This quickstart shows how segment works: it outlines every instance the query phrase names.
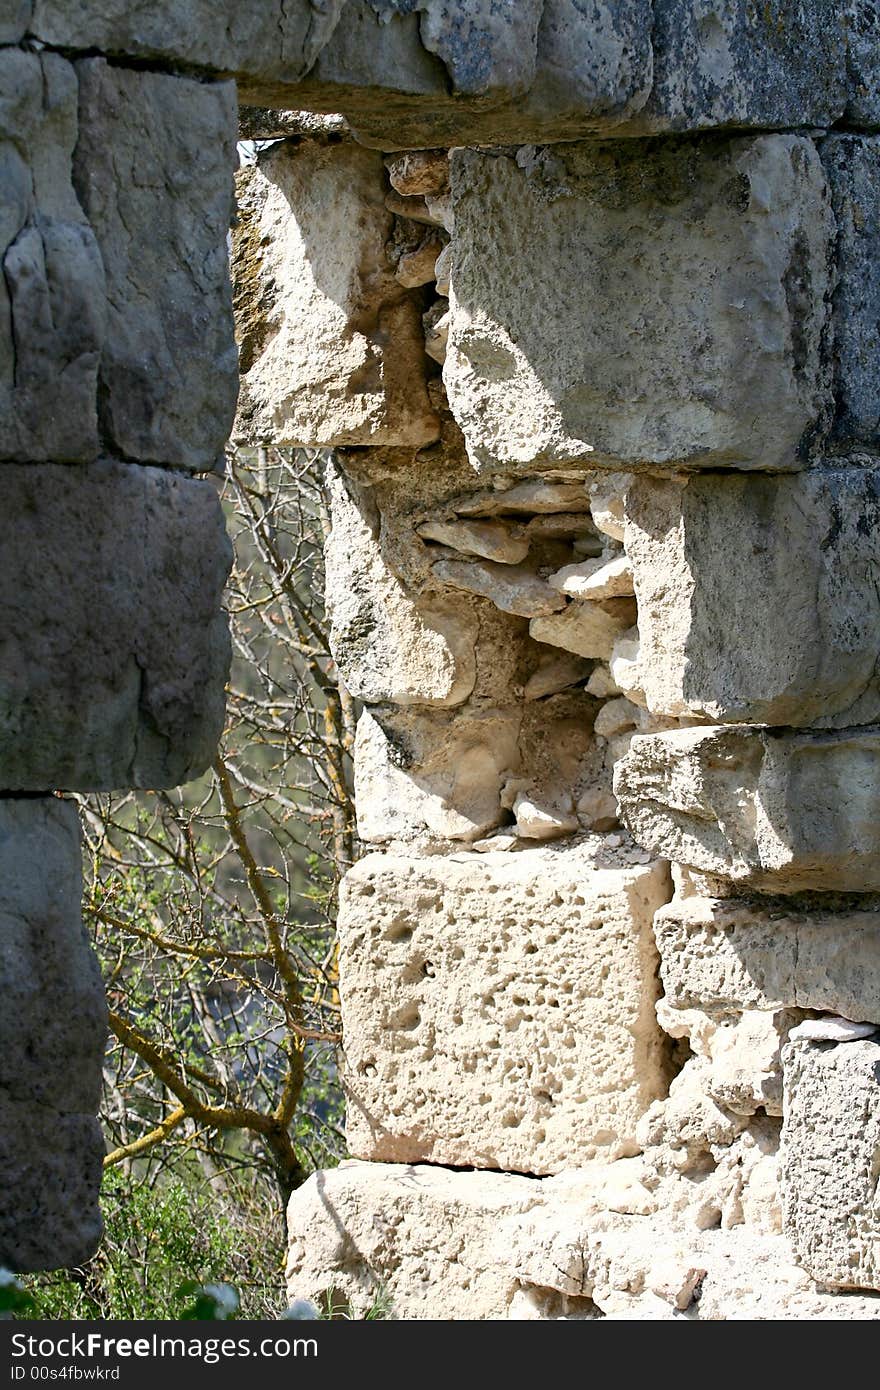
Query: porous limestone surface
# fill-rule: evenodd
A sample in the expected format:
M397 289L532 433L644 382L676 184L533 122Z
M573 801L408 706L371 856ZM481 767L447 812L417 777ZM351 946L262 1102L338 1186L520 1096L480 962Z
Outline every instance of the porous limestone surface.
M625 548L633 568L638 607L639 647L636 678L651 711L672 716L701 716L713 722L835 727L874 723L880 716L880 684L876 675L880 650L880 474L872 468L821 468L787 476L697 474L668 479L637 475L626 491Z
M494 852L445 856L369 855L344 880L340 903L340 968L349 1149L357 1157L383 1161L430 1162L537 1173L553 1172L595 1156L632 1152L636 1120L665 1088L666 1054L654 1011L657 961L652 932L652 916L670 893L665 864L595 869L586 849L532 848L515 854Z
M221 460L235 412L238 371L229 283L227 239L233 208L237 105L234 84L198 81L113 66L102 59L88 59L76 65L79 82L79 130L74 162L75 188L97 240L106 275L108 318L99 382L100 413L106 448L132 460L202 471L214 469Z
M210 764L223 724L230 643L221 600L232 554L215 485L174 471L103 460L83 467L6 464L2 470L3 506L0 516L0 604L5 618L0 639L0 789L23 791L172 787L201 773Z
M734 898L714 899L698 896L676 897L655 914L654 927L661 962L660 971L667 1003L678 1010L698 1009L717 1016L745 1010L775 1010L795 1007L839 1014L854 1020L880 1023L880 912L875 901L861 908L857 903L833 909L774 901L770 903Z
M880 1194L877 1187L880 1170L880 1040L837 1042L791 1041L783 1055L785 1080L785 1112L780 1157L780 1180L785 1226L800 1263L819 1283L834 1287L880 1290Z
M77 138L77 81L74 67L57 54L4 49L0 53L0 351L0 460L33 461L88 461L98 454L97 389L98 367L107 327L105 271L95 237L72 188L72 160Z
M439 424L426 395L421 295L400 285L386 249L394 223L385 205L386 185L382 157L349 139L305 138L278 144L262 154L257 164L238 175L239 219L234 235L233 271L241 351L242 390L235 436L241 440L286 445L422 445L438 438Z
M789 1243L782 1235L744 1228L697 1230L660 1214L631 1159L538 1179L508 1174L454 1171L440 1167L346 1161L333 1170L313 1175L291 1198L288 1209L290 1244L287 1272L289 1294L360 1317L379 1304L393 1320L592 1319L602 1317L631 1320L743 1320L872 1319L880 1317L880 1298L856 1294L841 1296L822 1291L794 1261Z
M622 818L637 842L654 854L764 892L828 891L869 892L880 890L880 830L876 810L880 789L880 730L873 726L839 731L776 730L742 725L689 728L632 737L628 754L615 765L614 786Z
M99 1104L108 1015L98 965L81 920L81 864L78 813L73 803L51 797L0 798L0 989L4 1003L0 1018L0 1266L23 1270L79 1263L91 1255L101 1230L97 1199L104 1143L94 1113Z
M451 327L443 378L474 467L483 472L526 472L563 463L616 469L647 466L793 470L802 466L805 443L831 409L830 376L823 349L833 277L830 262L834 225L825 175L814 142L794 134L652 142L598 142L512 152L455 150L450 161L455 222L450 300ZM528 276L511 275L511 266L529 266Z

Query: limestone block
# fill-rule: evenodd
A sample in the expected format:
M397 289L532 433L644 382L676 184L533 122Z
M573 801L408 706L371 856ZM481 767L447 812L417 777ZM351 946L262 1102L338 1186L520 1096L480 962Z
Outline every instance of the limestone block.
M229 642L221 600L231 556L215 485L168 471L107 461L80 468L58 465L6 465L3 470L3 506L0 527L0 787L11 790L150 788L175 786L201 773L210 763L223 725Z
M509 1174L476 1172L454 1173L438 1167L346 1162L331 1170L314 1174L292 1195L288 1208L289 1249L287 1275L290 1298L307 1297L321 1304L327 1297L363 1316L382 1290L390 1300L392 1318L477 1320L503 1318L517 1286L515 1272L498 1265L492 1255L500 1219L540 1202L542 1184L535 1179Z
M0 459L22 461L90 461L98 452L97 399L98 362L106 331L105 276L94 235L77 200L72 183L72 157L77 138L77 85L74 67L55 54L6 49L0 52L0 427Z
M565 649L582 657L606 660L611 657L616 640L632 626L636 613L632 600L619 598L598 602L571 602L559 613L533 618L530 624L530 634L536 641Z
M358 723L355 750L355 790L359 835L367 844L427 834L455 840L477 839L507 819L501 803L502 786L520 761L518 742L522 716L517 708L465 710L459 713L365 710Z
M81 860L78 813L73 803L54 798L0 799L0 993L4 1002L0 1018L0 1092L6 1100L45 1106L64 1112L96 1112L100 1101L103 1056L107 1029L106 1005L99 967L81 920Z
M385 206L384 166L380 155L345 139L331 141L321 138L281 143L238 177L239 224L234 233L234 283L241 349L242 391L236 434L246 441L288 445L421 445L438 438L439 424L426 395L421 296L401 287L386 249L394 221Z
M712 899L697 896L675 899L656 914L654 928L661 961L661 975L668 1004L677 1009L725 1013L743 1009L768 1010L794 1007L832 1012L856 1020L880 1022L880 915L875 904L860 908L832 910L738 899Z
M422 0L400 7L392 0L349 0L333 33L298 92L296 104L346 112L358 130L359 138L380 148L424 148L465 143L493 144L573 138L616 125L642 104L651 86L651 17L649 0L602 0L586 9L576 0L532 0L501 6L489 0Z
M880 719L880 684L876 672L880 650L880 474L873 470L822 469L789 476L699 475L670 479L639 477L629 487L626 503L626 550L633 567L639 614L639 684L652 711L675 716L698 715L717 721L844 727Z
M801 136L784 134L705 141L572 144L514 155L456 150L451 159L455 228L449 349L444 375L451 407L464 433L472 463L480 472L526 470L572 462L616 469L642 465L787 470L801 466L801 448L830 407L830 385L822 354L831 285L830 248L834 227L824 173L814 144ZM528 279L510 274L510 266L529 264Z
M502 522L453 518L449 520L436 519L418 526L418 534L423 538L470 555L475 555L502 564L516 564L525 559L530 546L528 537L516 534L511 527Z
M714 726L634 736L628 755L615 766L614 785L623 820L639 843L657 855L767 892L794 892L806 889L872 893L880 888L880 826L876 810L880 793L880 731L877 727L829 732L773 730L744 726Z
M550 586L571 597L595 601L603 599L630 596L634 593L631 563L624 554L611 559L600 557L565 566L547 578Z
M0 1089L0 1266L22 1272L80 1265L93 1254L99 1242L102 1226L98 1198L105 1147L100 1125L94 1115L70 1112L10 1098Z
M163 74L113 67L100 58L77 63L80 86L80 129L74 164L77 193L97 238L106 271L109 319L100 375L102 425L108 445L128 459L209 471L221 460L235 411L238 375L228 275L227 237L232 214L237 110L233 84L204 83Z
M821 143L821 154L829 179L833 207L838 229L837 254L839 277L833 300L836 417L835 434L846 445L880 443L880 290L875 269L880 249L880 137L832 136ZM878 10L877 43L880 48L880 14Z
M593 1157L633 1152L636 1121L664 1087L663 1039L654 1014L656 959L651 926L653 913L669 894L665 865L595 870L583 849L530 848L521 852L421 857L372 855L360 861L344 880L340 909L340 961L349 1147L353 1155L374 1160L441 1163L547 1174Z
M839 1044L799 1042L789 1044L783 1055L785 1078L785 1118L782 1134L780 1171L785 1229L801 1265L821 1284L845 1288L880 1289L880 1197L877 1178L880 1170L880 1042L866 1040Z
M47 43L70 48L101 50L109 55L263 77L277 82L294 83L306 72L331 34L346 0L223 0L151 0L132 4L132 0L34 0L30 32Z
M764 4L736 3L719 4L717 0L655 0L653 34L654 80L650 97L631 125L640 132L695 129L722 126L782 127L827 126L841 118L847 102L846 28L842 18L845 5L828 6L824 0L805 0L794 7L780 0Z
M415 598L383 554L380 518L368 489L360 489L333 466L328 466L327 477L332 526L325 550L325 600L330 629L331 650L347 688L357 699L398 704L457 705L471 695L476 679L476 646L480 622L468 601L437 595Z
M557 612L565 606L565 598L551 589L547 582L527 567L482 560L440 560L432 566L433 573L439 581L451 587L486 598L503 611L519 616L534 618Z

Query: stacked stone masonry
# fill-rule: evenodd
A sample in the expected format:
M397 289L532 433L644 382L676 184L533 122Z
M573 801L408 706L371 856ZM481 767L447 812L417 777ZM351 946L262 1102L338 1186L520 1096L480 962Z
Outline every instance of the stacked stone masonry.
M15 1025L1 1082L0 1191L24 1190L27 1201L0 1202L0 1261L22 1269L81 1260L95 1243L102 1001L78 917L75 813L59 792L179 784L207 767L221 726L228 649L221 604L229 553L213 474L230 431L239 445L314 449L331 508L327 600L336 665L362 710L354 759L358 824L365 851L340 893L340 968L350 1163L312 1178L290 1201L289 1291L363 1314L381 1292L402 1318L874 1318L880 1316L880 840L880 564L875 541L880 503L880 12L873 1L627 0L623 3L317 0L0 0L0 438L3 622L0 631L0 966ZM238 174L233 218L237 83L244 136L274 141ZM52 1114L43 1077L59 1064L71 1070L70 1111ZM38 865L54 854L60 863L48 893Z

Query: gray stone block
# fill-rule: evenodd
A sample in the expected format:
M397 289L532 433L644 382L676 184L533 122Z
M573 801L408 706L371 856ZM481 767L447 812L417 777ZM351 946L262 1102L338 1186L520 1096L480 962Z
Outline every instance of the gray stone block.
M716 722L845 727L876 722L880 714L880 474L874 469L826 469L785 476L698 474L668 479L639 475L627 490L625 546L634 571L640 640L636 679L652 712L674 716L702 716Z
M98 364L106 329L105 277L99 249L74 192L71 165L77 137L77 85L74 67L56 54L7 49L0 51L0 461L89 461L99 451L96 403Z
M880 253L880 137L833 136L821 142L821 154L829 180L837 229L837 254L838 280L833 299L833 323L836 409L835 434L843 447L862 444L880 445L880 277L876 274Z
M769 893L814 890L873 892L880 890L880 730L876 726L831 732L778 730L745 726L711 726L633 737L628 755L615 766L614 787L623 820L639 843L659 856Z
M0 526L0 789L42 791L56 787L74 790L174 786L201 773L210 762L222 727L230 642L220 601L231 558L215 485L166 470L102 461L82 468L57 465L6 465L2 471L3 505Z
M509 154L457 151L450 159L455 218L450 304L451 326L444 376L451 407L464 433L472 463L481 471L528 472L574 462L592 468L682 467L793 470L802 466L810 437L831 409L830 376L824 356L834 226L824 172L813 141L787 134L751 138L583 143Z
M846 34L849 99L846 114L848 120L853 126L880 127L880 8L876 0L845 0L842 7Z
M880 1166L880 1043L871 1039L840 1044L795 1042L784 1048L785 1113L780 1154L780 1176L785 1230L792 1242L798 1260L817 1282L834 1287L880 1290L880 1196L877 1189Z
M99 58L76 65L80 83L79 136L73 168L77 191L98 242L106 271L109 320L100 373L101 422L108 448L132 460L196 470L213 470L221 456L232 424L237 396L238 370L228 272L227 238L233 209L233 175L236 164L236 99L233 84L200 82L164 74L114 67Z
M14 44L19 42L26 32L31 15L32 0L0 0L0 44Z
M93 1115L62 1112L56 1109L12 1100L0 1088L0 1267L24 1272L80 1265L94 1253L101 1235L102 1223L98 1199L105 1146L99 1123Z
M97 1111L100 1100L103 1056L107 1030L107 1010L99 967L81 919L82 876L78 813L75 804L55 798L0 799L0 1093L7 1099L52 1108L64 1113Z
M830 125L842 116L847 100L846 30L840 5L823 0L801 0L796 6L781 0L754 3L744 0L722 3L717 0L654 0L652 37L654 77L651 95L632 123L642 132L734 126L776 128Z

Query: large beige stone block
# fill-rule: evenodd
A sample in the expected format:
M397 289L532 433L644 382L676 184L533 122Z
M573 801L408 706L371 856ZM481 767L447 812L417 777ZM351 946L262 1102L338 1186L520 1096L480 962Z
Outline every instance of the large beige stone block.
M223 724L230 645L221 599L232 555L215 484L168 470L101 460L89 466L5 465L2 472L3 504L0 531L0 788L19 791L78 790L174 786L200 774L211 762Z
M785 1089L785 1118L782 1135L780 1171L785 1227L800 1263L819 1283L836 1287L880 1290L880 1195L877 1176L880 1171L880 1041L865 1040L838 1044L799 1042L789 1044L784 1053Z
M880 650L880 475L871 469L822 469L786 476L705 474L667 479L644 476L632 479L626 494L625 547L633 567L639 614L638 683L652 711L675 716L702 716L715 722L845 726L872 722L880 718L880 684L876 675Z
M74 67L56 54L4 49L0 58L0 460L33 461L89 461L98 454L97 388L99 360L106 333L106 292L104 268L95 237L73 190L72 159L77 140L77 81Z
M697 1009L716 1014L797 1007L833 1013L854 1020L880 1021L880 913L876 907L829 910L817 905L806 907L739 899L713 899L696 896L675 899L656 913L654 927L660 958L660 971L667 1002L677 1010Z
M108 330L100 368L101 423L107 448L131 460L209 471L220 464L235 410L239 376L228 275L227 239L233 208L233 177L236 161L236 95L232 83L210 83L109 65L102 58L79 62L79 130L74 166L77 193L97 239L107 278Z
M638 842L655 854L766 892L793 892L806 889L869 893L880 889L880 731L875 727L837 731L781 731L745 726L711 727L634 736L628 755L615 765L614 784L622 819Z
M831 287L830 250L834 226L822 163L811 140L788 134L704 141L574 144L517 154L459 150L450 160L455 219L449 348L443 377L475 468L508 472L576 461L594 467L681 466L783 470L802 467L801 449L830 407L830 385L822 351ZM528 276L511 274L511 266L529 266Z
M386 249L394 222L385 205L385 172L381 155L337 136L285 142L264 153L258 164L239 175L239 221L234 238L234 280L241 345L242 392L236 433L245 440L285 445L422 445L439 437L439 424L426 395L421 295L399 285Z
M594 869L585 850L532 848L518 852L415 857L372 855L359 862L343 882L339 920L348 1142L353 1155L374 1160L439 1163L540 1173L555 1172L593 1157L633 1152L636 1120L665 1087L664 1039L655 1019L656 957L651 925L654 912L668 897L668 873L663 864L604 870Z

